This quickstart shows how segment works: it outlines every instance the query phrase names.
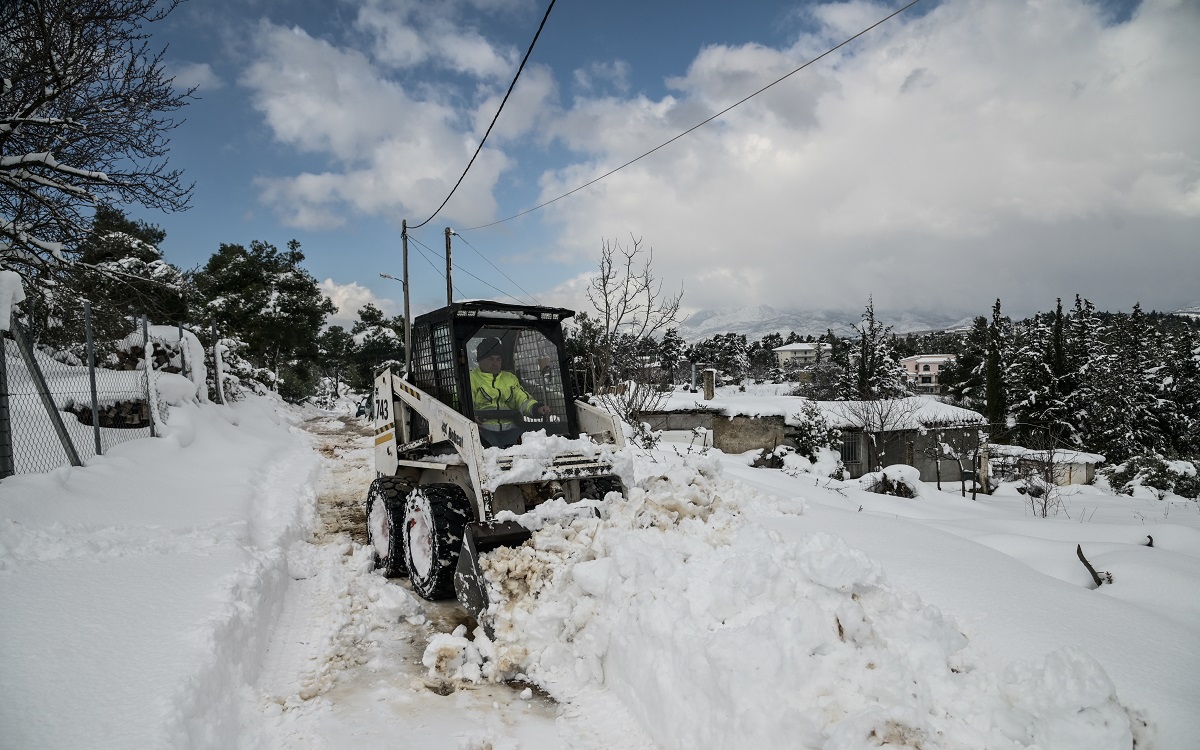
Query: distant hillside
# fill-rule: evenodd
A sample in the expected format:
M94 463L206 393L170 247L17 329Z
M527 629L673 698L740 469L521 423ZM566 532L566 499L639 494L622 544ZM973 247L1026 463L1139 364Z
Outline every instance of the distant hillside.
M1200 319L1200 305L1193 305L1187 307L1181 308L1169 314L1185 317Z
M679 333L687 341L694 342L722 333L746 334L748 340L755 341L770 333L777 332L784 336L793 331L802 336L811 335L818 336L830 330L839 335L849 335L861 321L861 311L815 311L781 310L765 305L751 307L716 310L701 310L694 313L679 325ZM879 321L891 326L896 334L970 326L972 320L937 313L910 311L891 313L877 310Z

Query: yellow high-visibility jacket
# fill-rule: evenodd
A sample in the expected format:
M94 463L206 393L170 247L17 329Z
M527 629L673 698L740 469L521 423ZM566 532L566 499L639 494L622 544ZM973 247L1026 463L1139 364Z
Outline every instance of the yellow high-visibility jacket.
M472 399L476 410L516 410L529 418L539 402L524 391L516 375L506 370L493 375L477 368L471 371L470 376ZM500 420L489 420L483 425L506 430L514 425L511 421Z

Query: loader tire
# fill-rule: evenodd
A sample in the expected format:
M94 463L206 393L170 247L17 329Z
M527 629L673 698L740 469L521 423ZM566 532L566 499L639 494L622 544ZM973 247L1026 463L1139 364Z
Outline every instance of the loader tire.
M455 597L454 574L457 566L466 524L474 518L472 506L465 492L459 486L452 484L429 484L417 487L410 492L406 500L403 527L409 574L414 591L427 600L441 600Z
M388 577L403 577L407 575L407 559L404 547L403 523L404 515L404 502L408 487L402 480L393 476L384 476L372 481L366 501L366 514L369 545L373 548L375 567L383 572Z

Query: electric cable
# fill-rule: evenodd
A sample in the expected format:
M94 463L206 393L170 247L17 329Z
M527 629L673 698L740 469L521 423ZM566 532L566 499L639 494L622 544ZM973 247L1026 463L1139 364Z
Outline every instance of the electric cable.
M517 288L532 300L536 305L540 305L540 301L531 293L526 290L510 277L499 267L490 261L486 256L473 246L471 242L458 232L454 230L454 235L459 237L465 243L482 259L490 265L499 273ZM506 295L516 300L515 296L505 292Z
M523 70L544 27L556 0L551 0L546 12L504 97L493 119L471 159L456 183L442 203L428 219L410 228L418 230L438 215L445 206L461 184L482 149L484 144L497 121Z
M511 293L502 289L479 277L474 274L462 266L458 266L457 269L458 270L483 284L488 287L513 300L519 304L524 304L520 299ZM414 238L410 236L409 239L416 243L426 250L428 250L431 255L435 252L430 248ZM455 284L454 289L460 297L465 298L466 295ZM445 278L445 273L435 268L435 269L440 277ZM432 263L427 257L426 261ZM460 236L456 232L454 236ZM477 254L479 252L476 250ZM419 250L422 248L418 248Z
M637 157L575 188L552 199L508 217L486 224L468 228L462 231L471 231L491 227L531 213L580 191L606 178L667 146L720 117L754 97L829 55L917 4L921 0L912 0L911 2L817 56L795 69L722 110Z

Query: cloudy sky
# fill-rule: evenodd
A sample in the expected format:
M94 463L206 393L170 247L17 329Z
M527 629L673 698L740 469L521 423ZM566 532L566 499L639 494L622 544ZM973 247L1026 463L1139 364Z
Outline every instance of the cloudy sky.
M1102 309L1173 309L1200 301L1200 4L1192 0L923 1L903 14L703 127L602 181L520 218L480 228L551 200L665 142L877 21L903 4L695 0L558 2L487 145L448 205L427 225L411 232L414 306L425 310L444 301L444 227L454 227L455 287L461 297L518 298L575 307L603 243L641 238L666 288L684 287L686 308L730 308L760 304L803 310L860 309L871 294L879 310L934 310L953 315L986 313L997 296L1014 315L1052 308L1056 297L1088 296ZM401 287L378 273L401 274L399 221L427 221L457 180L496 111L547 6L543 0L195 0L152 28L179 83L200 87L174 139L173 162L196 182L194 208L177 216L132 213L167 229L166 258L183 267L201 264L223 243L301 241L308 267L349 315L366 300L399 311Z

